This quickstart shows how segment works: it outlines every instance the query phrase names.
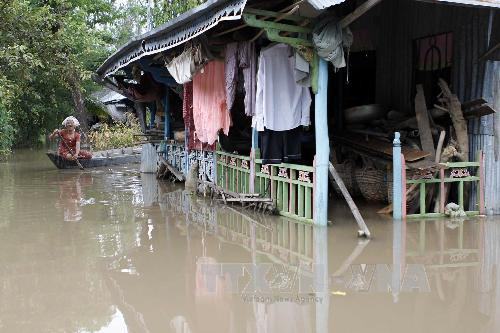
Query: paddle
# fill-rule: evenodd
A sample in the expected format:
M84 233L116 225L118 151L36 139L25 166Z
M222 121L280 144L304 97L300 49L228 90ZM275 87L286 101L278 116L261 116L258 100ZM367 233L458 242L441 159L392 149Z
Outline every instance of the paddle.
M65 146L69 151L74 158L75 156L75 160L78 166L81 170L84 170L84 168L78 159L78 158L61 135L59 130L58 129L57 133L59 137L62 141Z

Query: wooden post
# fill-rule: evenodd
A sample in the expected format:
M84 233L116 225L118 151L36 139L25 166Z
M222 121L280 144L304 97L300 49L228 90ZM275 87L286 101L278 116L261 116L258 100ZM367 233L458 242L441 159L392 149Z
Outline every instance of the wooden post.
M445 180L445 172L444 168L441 168L440 171L440 203L439 212L440 214L444 214L445 212L445 204L446 196L445 194L446 192L444 178Z
M419 206L420 204L420 215L425 215L426 211L426 185L424 181L421 181L419 185L420 191Z
M480 177L478 189L479 193L479 214L481 215L485 215L485 199L484 195L485 189L484 190L485 180L485 156L484 152L480 151L480 164L479 169Z
M402 220L402 174L401 151L400 132L395 132L395 137L393 143L393 220Z
M415 109L416 117L420 134L420 140L424 151L431 153L432 154L425 159L431 160L435 160L436 154L431 130L429 116L427 108L426 103L423 86L419 84L416 88L417 92L415 99Z
M354 216L359 228L360 228L358 232L358 236L364 236L369 238L371 236L370 232L363 219L357 207L347 189L342 179L337 172L334 167L332 163L329 163L329 170L331 175L341 191Z
M327 105L328 83L328 63L324 60L320 58L319 66L318 91L315 98L315 106L316 158L315 175L314 208L314 224L319 225L326 226L328 218L328 183L329 149L328 122Z

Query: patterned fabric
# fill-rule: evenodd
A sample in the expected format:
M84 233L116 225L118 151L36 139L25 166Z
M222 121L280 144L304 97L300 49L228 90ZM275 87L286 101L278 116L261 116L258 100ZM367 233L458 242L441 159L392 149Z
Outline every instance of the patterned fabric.
M80 142L81 135L76 131L72 137L66 130L61 130L60 133L61 136L64 141L61 140L59 144L58 154L65 159L68 154L71 154L70 150L66 146L67 145L74 153L76 150L76 146L77 142ZM79 155L78 153L78 158L83 159L92 159L92 155L89 151L80 150ZM65 141L66 145L64 143Z

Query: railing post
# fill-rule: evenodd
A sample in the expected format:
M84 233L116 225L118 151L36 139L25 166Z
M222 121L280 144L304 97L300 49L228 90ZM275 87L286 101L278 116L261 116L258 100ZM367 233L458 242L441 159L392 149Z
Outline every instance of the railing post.
M256 151L258 148L258 132L256 128L252 128L252 147L250 155L250 171L249 188L249 192L251 193L255 193L255 189L256 169L255 161L256 159Z
M329 152L330 148L329 146L328 121L327 105L328 89L328 63L323 59L319 59L319 68L318 91L315 97L315 124L316 156L315 175L314 206L313 218L316 225L326 226L328 218L328 192ZM316 54L314 58L319 58Z
M185 158L184 161L184 165L182 166L184 173L185 178L187 177L189 170L189 158L188 154L189 152L188 148L189 138L190 133L189 132L189 127L185 125L185 134L184 153Z
M479 214L481 215L485 215L485 155L483 151L480 151L479 156L479 184L478 188L479 194Z
M402 220L402 173L401 148L400 133L395 131L395 137L393 143L393 218L396 220Z

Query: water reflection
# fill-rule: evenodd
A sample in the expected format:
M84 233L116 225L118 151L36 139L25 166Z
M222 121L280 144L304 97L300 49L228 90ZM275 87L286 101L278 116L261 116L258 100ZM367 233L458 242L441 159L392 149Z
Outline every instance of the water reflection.
M81 220L83 215L81 206L81 202L83 198L82 187L91 185L93 181L92 175L88 173L84 174L61 174L62 179L58 182L59 192L59 197L55 204L55 208L62 211L63 215L63 220L66 222L77 222Z
M375 237L369 241L355 238L356 227L342 207L335 210L333 228L316 228L279 217L271 217L186 194L181 188L137 173L134 169L120 168L66 173L52 170L35 173L26 165L20 170L0 165L0 175L6 175L0 208L0 332L179 332L184 333L219 332L362 332L368 329L372 332L500 332L500 300L498 263L500 259L500 219L485 219L409 221L397 224L367 214L367 221ZM270 284L284 295L297 294L290 280L299 265L321 302L265 301L243 298L260 287L251 276L258 276L258 265L273 264ZM206 268L237 263L247 264L247 272L236 281L228 271L210 275ZM422 267L429 288L419 288L423 277L408 267ZM233 292L235 285L240 284L247 289L240 293ZM385 267L382 276L375 271L378 264ZM329 289L323 288L329 281Z

